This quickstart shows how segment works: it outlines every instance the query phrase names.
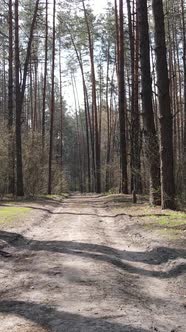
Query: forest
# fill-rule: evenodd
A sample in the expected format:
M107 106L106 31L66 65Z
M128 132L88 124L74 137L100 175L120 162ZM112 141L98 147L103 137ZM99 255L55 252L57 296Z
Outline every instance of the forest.
M1 196L11 195L15 197L67 192L71 191L105 193L132 193L148 195L151 204L160 205L164 208L174 209L184 203L186 191L186 54L185 1L161 0L146 1L134 0L105 2L103 9L95 10L93 2L84 0L62 1L0 0L0 7L0 165L0 190Z
M186 112L186 0L0 0L0 332L186 332Z

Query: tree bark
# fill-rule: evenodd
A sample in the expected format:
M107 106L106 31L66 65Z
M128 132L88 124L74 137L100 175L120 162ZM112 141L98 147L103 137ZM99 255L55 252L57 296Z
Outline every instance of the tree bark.
M46 5L45 23L45 57L44 72L44 76L43 93L43 97L42 114L42 147L44 153L45 139L45 117L46 99L46 94L47 76L47 72L48 54L48 0L46 0L45 7Z
M131 7L130 0L127 0L128 22L129 31L130 47L131 69L131 191L135 190L138 194L142 192L141 174L141 170L140 155L141 145L139 113L139 106L138 102L139 98L139 42L138 19L138 14L135 14L134 1L133 4L133 11L131 14ZM131 20L133 16L133 21Z
M62 84L62 72L61 55L61 50L62 44L61 46L61 41L59 41L59 83L60 101L60 148L61 166L61 172L63 169L63 101Z
M85 119L86 131L86 135L87 155L87 165L88 185L88 192L91 192L91 170L90 149L89 142L91 138L91 142L93 141L91 126L88 125L90 124L89 117L90 119L89 107L88 103L87 90L84 72L82 57L81 55L81 51L78 52L74 39L69 28L67 27L76 55L79 65L81 73L83 89L84 103ZM91 144L92 150L93 166L94 164L94 148L93 144ZM90 134L89 132L89 128L90 126ZM90 139L89 138L90 135Z
M15 58L15 79L16 101L16 166L17 184L16 182L17 188L17 196L24 196L23 177L22 154L22 135L21 131L22 121L21 121L23 105L26 83L28 69L31 53L31 49L34 31L37 15L39 3L39 0L36 1L33 18L32 20L29 38L28 43L24 65L22 85L21 83L20 76L21 66L20 68L19 45L19 1L15 0Z
M183 60L184 78L184 128L183 147L183 173L184 184L183 188L185 197L186 195L186 37L185 18L185 11L184 0L181 0L182 16L182 21L183 39Z
M124 37L123 16L123 0L120 0L119 3L119 54L118 59L119 63L118 65L119 71L118 76L119 82L118 80L119 88L119 114L120 136L120 153L121 175L121 192L126 194L128 193L127 164L126 138L125 135L125 122L126 106L125 85L124 76L125 78L124 71Z
M51 97L50 116L51 114L50 123L50 132L49 159L49 165L48 184L48 194L51 194L52 192L52 167L53 147L53 137L54 117L55 100L54 91L54 84L55 76L54 78L55 64L55 47L56 29L55 25L56 5L56 0L54 0L53 3L53 35L52 54L52 69L51 73L52 81L51 93Z
M108 39L107 52L107 60L106 79L106 105L107 123L107 143L106 162L106 168L105 187L105 191L108 192L110 188L110 166L111 148L111 125L110 127L111 121L110 117L109 100L109 78L110 60L110 42Z
M21 100L20 79L20 67L19 46L19 4L18 0L15 0L15 83L16 105L16 171L17 179L16 188L17 196L24 196L23 181L22 159L22 146L21 127L21 117L22 105Z
M174 173L173 150L173 121L171 111L169 89L169 83L167 63L166 53L165 32L164 17L163 4L162 0L152 0L153 13L155 26L155 43L157 80L158 92L159 105L160 129L160 162L161 184L161 200L162 208L166 209L168 208L175 209L175 192Z
M8 189L9 193L13 193L13 195L15 190L14 185L14 162L13 141L13 15L12 0L9 0L9 11L8 15L9 35L9 53L8 62L9 66L8 71L8 130L9 134L8 153L9 165L8 169L9 173L9 178Z
M39 5L39 1L41 0L37 0L35 6L33 17L31 24L30 33L27 47L26 56L24 64L23 76L21 92L21 110L23 106L23 105L25 90L26 86L26 82L28 70L29 62L31 54L31 50L33 38L34 31L36 22Z
M96 186L96 192L99 193L101 192L101 156L100 151L99 136L98 115L97 103L96 84L95 74L94 61L94 54L93 43L91 35L91 33L86 10L84 0L82 0L83 7L85 20L87 28L88 37L89 49L90 63L91 69L91 73L92 93L92 105L93 115L92 120L94 124L93 129L94 129L95 145L95 166Z
M145 143L146 157L148 162L150 177L150 203L156 205L160 204L160 180L159 151L157 134L155 128L154 116L153 112L152 99L152 82L150 70L150 57L149 34L148 16L147 7L147 1L141 0L137 0L137 9L139 24L140 46L141 73L142 95L143 118L144 132Z

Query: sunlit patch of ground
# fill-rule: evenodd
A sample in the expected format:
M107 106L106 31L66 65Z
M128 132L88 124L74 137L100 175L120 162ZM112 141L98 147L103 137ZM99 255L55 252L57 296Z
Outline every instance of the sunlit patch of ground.
M31 208L20 206L14 206L6 204L8 205L4 206L0 206L0 223L8 222L12 222L13 221L17 218L24 215L24 214L28 213L31 209Z

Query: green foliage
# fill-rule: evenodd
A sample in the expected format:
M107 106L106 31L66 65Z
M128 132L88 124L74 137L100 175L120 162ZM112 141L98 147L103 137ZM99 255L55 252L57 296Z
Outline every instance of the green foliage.
M167 210L165 214L163 212L162 215L157 215L155 214L148 217L152 220L153 220L156 225L164 226L172 228L177 227L182 225L186 225L186 213L182 212L174 212Z
M12 206L8 206L8 205L5 207L0 207L0 223L7 222L11 222L18 218L26 213L28 213L31 209L26 207Z

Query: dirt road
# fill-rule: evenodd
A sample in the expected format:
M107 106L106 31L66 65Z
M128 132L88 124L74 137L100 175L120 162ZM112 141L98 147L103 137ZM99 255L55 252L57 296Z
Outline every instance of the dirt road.
M184 293L184 271L186 259L186 250L162 246L161 242L152 242L138 231L130 231L138 223L129 216L125 215L115 217L109 206L105 207L103 198L96 196L73 196L56 206L39 205L34 208L31 221L7 228L0 231L0 332L40 332L44 331L59 332L67 331L96 332L102 331L127 332L146 332L150 331L169 332L186 332L186 293Z

